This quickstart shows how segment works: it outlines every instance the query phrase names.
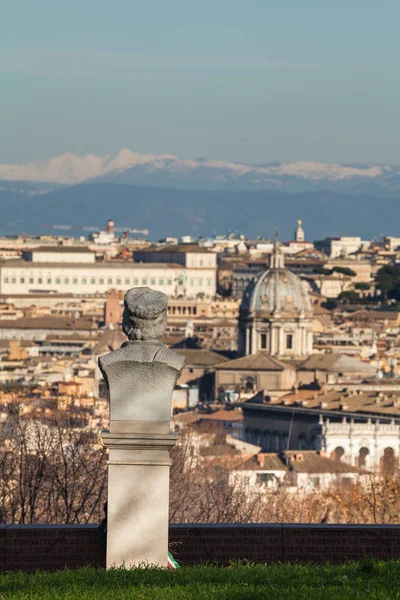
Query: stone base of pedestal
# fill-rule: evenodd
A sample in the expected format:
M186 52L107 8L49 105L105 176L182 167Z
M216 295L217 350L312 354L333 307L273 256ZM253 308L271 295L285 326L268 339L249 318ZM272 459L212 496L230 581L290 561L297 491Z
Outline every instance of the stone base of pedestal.
M162 434L102 432L101 437L104 445L109 449L108 472L107 556L107 567L152 565L167 566L168 550L168 526L170 449L176 442L177 434L173 433Z

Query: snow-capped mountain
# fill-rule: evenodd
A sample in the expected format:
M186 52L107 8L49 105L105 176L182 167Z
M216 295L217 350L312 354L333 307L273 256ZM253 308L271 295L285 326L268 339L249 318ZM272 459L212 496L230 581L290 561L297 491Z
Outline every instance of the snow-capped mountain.
M126 148L114 155L110 154L101 157L93 155L77 156L69 153L47 160L18 165L0 164L0 180L39 182L48 182L60 184L78 184L86 181L145 185L193 189L227 189L234 190L273 189L291 192L320 189L361 193L392 195L400 193L400 168L386 165L348 165L303 161L272 163L257 165L202 159L183 159L171 154L140 154Z

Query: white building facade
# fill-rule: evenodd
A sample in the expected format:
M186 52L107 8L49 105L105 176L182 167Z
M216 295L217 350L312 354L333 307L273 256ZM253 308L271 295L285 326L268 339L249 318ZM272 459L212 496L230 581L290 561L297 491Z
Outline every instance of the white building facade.
M325 253L329 258L336 258L345 257L351 254L360 251L365 250L370 247L371 242L367 240L362 240L361 237L338 237L336 238L326 238L323 240L314 241L315 248Z
M147 286L165 293L170 297L214 297L216 293L216 267L187 267L176 264L168 264L146 263L136 264L130 261L124 262L75 262L71 261L53 262L31 262L24 260L9 260L0 263L0 293L4 295L18 294L25 295L41 293L46 294L58 293L87 294L105 294L109 289L126 290L133 287Z
M394 419L389 423L374 422L370 419L365 423L356 423L351 419L344 418L341 422L331 422L329 418L323 421L322 430L322 438L326 446L326 454L346 463L362 467L375 472L386 470L390 472L392 466L397 471L400 454L400 425Z

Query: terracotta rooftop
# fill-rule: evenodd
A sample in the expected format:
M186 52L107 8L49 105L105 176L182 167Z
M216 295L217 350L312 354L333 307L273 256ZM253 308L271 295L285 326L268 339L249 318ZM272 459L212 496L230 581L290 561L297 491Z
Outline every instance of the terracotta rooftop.
M225 363L229 360L221 354L205 349L176 349L175 351L179 354L185 357L186 361L186 366L197 366L212 367L219 363Z
M297 473L307 473L311 474L330 473L366 473L366 471L355 466L336 460L332 459L317 451L289 451L287 454L291 464Z
M109 352L120 349L122 343L126 342L127 338L119 327L115 328L108 327L98 341L96 345L93 349L93 354L100 356Z
M31 262L20 259L12 259L8 260L0 261L0 263L3 267L28 268L44 269L48 267L67 268L71 267L79 269L95 268L104 269L148 269L152 268L163 269L169 269L176 268L183 269L182 265L170 263L136 263L132 261L119 261L115 262L107 261L85 262L70 263L68 262Z
M222 421L239 422L243 421L243 415L241 409L237 409L231 410L222 409L213 413L207 414L203 414L199 415L201 422L206 421Z
M397 321L399 317L399 312L395 311L384 311L362 310L358 310L353 313L345 317L350 320L361 321L377 320L380 321Z
M217 369L230 370L248 370L271 371L282 371L286 369L290 369L294 368L290 365L273 357L263 350L255 354L246 356L232 360L216 367Z
M91 318L85 317L80 317L76 318L70 317L42 316L44 317L24 317L19 319L7 320L0 320L0 329L48 329L83 330L99 329L96 321Z
M28 252L37 253L85 253L94 254L87 246L70 246L58 245L56 246L42 246L30 249Z
M174 245L160 246L153 248L144 249L143 252L178 253L201 253L210 254L211 252L206 248L199 246L196 244L180 244L178 245Z
M365 474L366 471L355 466L329 458L319 451L307 450L309 451L291 451L284 453L260 453L246 461L241 467L241 470L274 471L288 471L289 469L286 463L288 458L290 469L298 473L303 473L316 475L326 473L343 474L350 473Z
M344 416L349 413L362 415L366 417L375 417L400 418L400 390L395 390L388 392L384 392L368 390L348 391L343 386L343 389L333 389L326 392L315 390L302 390L284 395L279 398L272 401L267 401L259 403L252 398L243 403L244 406L253 404L259 408L264 407L277 408L281 407L285 410L298 410L307 411L330 412L337 413L337 416Z
M318 370L331 372L362 373L366 375L373 375L377 370L369 364L358 359L344 354L333 354L325 353L323 354L313 354L304 361L299 368L299 370Z

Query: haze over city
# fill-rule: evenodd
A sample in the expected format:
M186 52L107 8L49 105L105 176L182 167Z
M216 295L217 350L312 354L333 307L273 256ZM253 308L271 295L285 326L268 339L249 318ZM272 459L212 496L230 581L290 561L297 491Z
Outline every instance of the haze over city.
M245 4L236 0L205 1L199 4L176 0L168 3L158 0L143 3L117 0L111 5L104 0L72 0L66 4L43 0L19 0L3 6L0 42L0 68L1 88L0 163L11 164L48 159L64 153L106 155L127 147L146 154L174 154L190 160L198 157L255 164L273 161L298 161L397 164L400 127L397 108L400 104L399 73L400 42L397 30L400 8L396 0L357 0L322 3L315 0L279 2L251 0Z

